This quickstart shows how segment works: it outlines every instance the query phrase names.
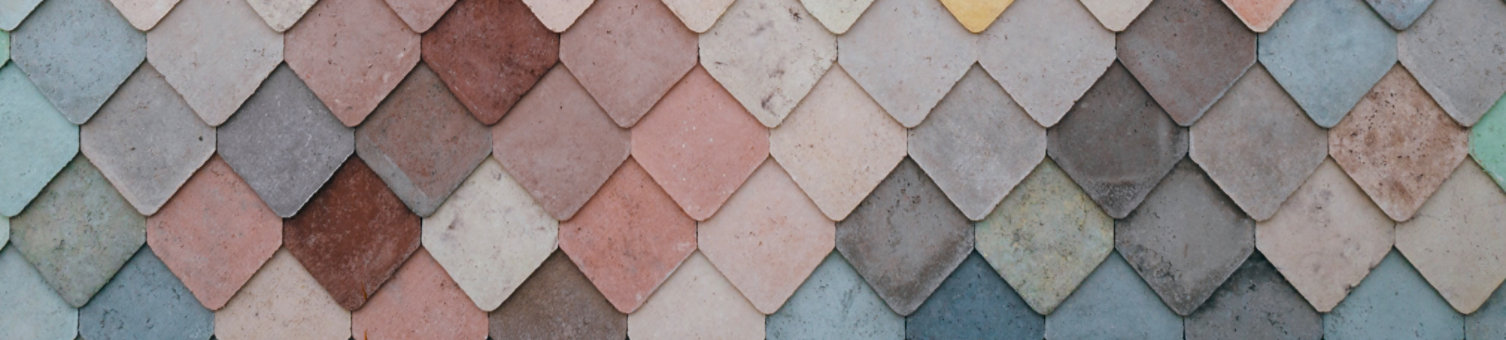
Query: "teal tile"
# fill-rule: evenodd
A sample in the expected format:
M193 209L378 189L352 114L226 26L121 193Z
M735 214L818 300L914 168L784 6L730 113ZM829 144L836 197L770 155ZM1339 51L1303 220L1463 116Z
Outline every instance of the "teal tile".
M1334 127L1397 61L1397 33L1367 9L1362 0L1326 0L1322 1L1296 1L1270 31L1259 36L1259 60L1305 111L1312 120L1323 127Z
M9 32L0 31L0 65L3 65L4 62L9 60L9 49L10 43L9 36Z
M1498 288L1485 303L1472 314L1465 317L1465 335L1467 339L1506 339L1506 289Z
M1497 184L1506 190L1506 96L1502 96L1495 104L1471 130L1469 139L1470 149L1470 154L1475 161L1483 167L1485 171Z
M29 15L42 0L0 0L0 9L4 9L0 14L0 30L10 31L16 29L19 24Z
M185 286L149 248L143 246L91 302L79 310L79 334L86 339L207 339L213 334L213 313L201 306Z
M1160 340L1183 339L1183 321L1166 306L1117 253L1113 253L1084 282L1080 287L1051 314L1046 317L1045 339L1127 339Z
M982 256L975 253L965 260L918 310L906 319L906 339L1041 339L1044 335L1044 318L1038 314L999 276Z
M15 247L7 247L0 251L0 307L0 331L0 336L9 339L71 339L76 335L78 322L78 313L49 288L44 280Z
M129 24L108 0L48 0L39 5L24 25L12 32L11 51L13 61L23 69L40 90L71 123L84 124L146 58L146 36Z
M1365 0L1374 10L1378 14L1396 30L1407 30L1428 8L1432 4L1434 0Z
M1324 338L1328 340L1364 339L1369 340L1402 339L1464 339L1464 320L1420 275L1399 252L1392 251L1352 293L1324 318Z
M0 68L0 178L5 178L0 183L0 215L13 216L21 212L36 195L69 160L76 154L79 147L79 129L67 121L38 90L14 63Z
M778 312L767 317L766 322L767 337L771 340L804 339L855 339L896 340L905 338L905 319L888 308L884 301L844 259L840 254L833 252L815 270Z

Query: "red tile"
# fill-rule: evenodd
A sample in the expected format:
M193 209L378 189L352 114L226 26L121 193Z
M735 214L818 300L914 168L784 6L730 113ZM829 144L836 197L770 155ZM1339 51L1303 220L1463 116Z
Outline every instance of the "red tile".
M423 60L431 67L478 120L488 125L497 123L519 100L558 61L559 37L536 19L521 0L460 0L448 15L422 37Z
M201 304L212 310L217 310L224 306L236 293L278 249L282 240L282 220L262 202L250 186L239 177L222 158L215 156L188 181L174 198L155 215L147 219L147 242L155 253L197 298Z
M698 48L697 35L684 27L670 10L658 0L600 0L581 16L571 29L561 36L560 59L580 81L619 126L631 128L687 72L696 64Z
M458 286L426 250L420 249L411 258L366 306L352 314L352 334L361 339L485 339L488 331L488 322L486 313L475 306Z

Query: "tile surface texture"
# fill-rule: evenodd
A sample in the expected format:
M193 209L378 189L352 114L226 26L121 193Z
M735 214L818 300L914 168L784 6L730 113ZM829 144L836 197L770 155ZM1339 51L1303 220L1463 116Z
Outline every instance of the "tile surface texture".
M145 64L121 88L117 95L104 105L94 119L80 128L80 152L89 158L131 204L143 215L152 215L172 197L177 190L214 152L216 142L214 129L200 120L193 110L173 89L163 76L149 64Z
M997 274L985 259L975 253L961 263L922 306L906 319L907 339L1029 339L1042 338L1044 333L1044 318L1032 310Z
M0 27L11 31L10 58L27 73L38 88L70 122L80 125L89 120L138 67L146 57L147 43L146 35L132 27L107 0L51 0L38 7L33 0L30 5L37 8L23 27ZM24 4L10 5L14 0L1 0L0 8L29 10Z
M1464 161L1440 187L1439 191L1423 207L1413 219L1398 224L1396 230L1396 247L1453 308L1463 314L1474 313L1506 279L1506 245L1496 241L1506 238L1506 208L1506 196L1474 162Z
M1390 252L1367 278L1336 308L1324 317L1324 339L1337 340L1362 339L1396 339L1417 338L1440 339L1464 339L1464 317L1449 307L1448 303L1429 287L1427 283L1399 252Z
M697 33L703 33L712 27L735 0L661 0L684 24L688 28Z
M204 307L213 310L221 309L276 251L282 242L282 220L270 209L258 199L251 187L241 180L223 160L217 157L211 159L184 186L175 199L166 205L156 214L147 218L147 242L155 256L161 260Z
M1188 317L1185 322L1186 340L1246 338L1255 339L1321 339L1323 331L1322 316L1312 308L1269 262L1257 256L1245 262L1214 294L1201 309Z
M833 252L827 256L779 311L767 317L766 328L767 338L773 340L800 339L903 339L905 335L905 322L903 317L893 312L880 297L844 259L841 254ZM845 308L828 308L834 305L840 305Z
M156 28L151 30L147 37L147 58L205 122L213 126L222 125L257 90L258 86L283 59L283 36L265 25L245 0L187 0L178 6L172 15Z
M0 68L0 91L5 99L0 101L0 148L0 177L7 179L0 182L0 216L14 216L20 213L64 166L72 159L78 150L79 130L62 116L31 82L20 68L14 64L7 64Z
M180 2L179 0L111 0L110 2L119 10L121 15L134 27L142 31L148 31L152 30L154 26Z
M558 33L566 31L595 1L596 0L522 0L542 23L551 30Z
M485 311L477 308L427 251L421 248L400 268L389 282L362 308L352 313L352 334L367 338L400 338L416 336L455 339L481 339L486 337L488 330L488 322Z
M1397 61L1396 33L1362 4L1360 0L1335 0L1331 1L1298 1L1278 25L1259 37L1259 61L1318 125L1330 128L1339 123Z
M1435 0L1365 0L1375 11L1382 18L1394 28L1399 31L1404 31L1410 28L1411 25L1423 15Z
M265 340L296 338L323 340L338 340L351 338L351 314L339 305L320 285L289 251L285 249L277 252L266 264L224 308L217 311L214 319L215 337L226 340L261 339Z
M811 90L832 65L837 56L836 38L811 18L809 13L796 2L783 0L745 0L735 2L720 23L699 38L699 49L703 67L764 126L771 128L778 126ZM751 49L759 53L748 53Z
M1506 3L1491 1L1443 0L1435 4L1420 18L1415 26L1399 34L1397 47L1400 62L1416 75L1417 80L1449 115L1462 125L1471 126L1491 107L1506 89L1506 77L1498 76L1506 71L1506 62L1499 47L1506 43L1506 28L1498 24L1506 19Z
M245 0L250 5L269 27L278 32L285 32L301 19L312 7L318 0Z
M983 32L979 39L979 62L1000 84L1021 107L1043 126L1054 126L1115 59L1115 34L1101 26L1083 6L1072 1L1020 1L1000 17L994 27Z
M627 338L627 316L617 311L570 260L564 252L555 252L496 310L489 314L490 337L497 340L550 338L607 339Z
M1291 0L1223 0L1223 3L1231 9L1249 29L1258 33L1265 33L1276 23L1295 1Z
M664 282L663 286L639 309L628 316L628 338L647 340L670 339L765 339L765 317L746 300L731 283L726 280L705 256L696 253L689 256L681 266Z
M1124 31L1154 0L1079 0L1083 5L1093 14L1104 27L1115 32Z
M1470 143L1470 155L1497 184L1506 190L1506 96L1503 96L1481 120L1471 128Z
M8 307L0 310L0 327L6 330L8 336L14 336L19 339L72 339L78 334L78 311L54 293L42 276L31 266L15 246L0 249L0 303Z
M1118 37L1117 48L1119 59L1128 70L1135 75L1145 88L1179 125L1189 126L1199 119L1209 107L1215 103L1256 60L1256 36L1242 25L1231 11L1215 2L1203 0L1158 0L1151 4L1139 20L1128 28Z
M321 0L307 12L306 17L284 35L284 57L288 64L344 125L353 127L361 123L404 78L420 59L420 36L412 30L380 0Z
M857 20L875 0L800 0L801 4L824 26L833 33L840 35L846 33Z
M434 214L424 219L422 241L426 249L478 308L490 311L502 304L556 248L558 225L493 158L482 163Z
M198 303L183 284L149 248L143 246L90 303L79 310L79 336L89 339L121 339L144 338L169 339L201 339L209 337L213 330L213 314Z
M519 100L558 61L559 35L552 32L534 18L522 0L489 1L479 0L457 1L451 13L422 38L422 59L442 79L457 99L481 122L488 125L497 123Z
M401 19L414 31L421 33L428 31L457 1L453 0L384 0Z
M896 120L906 127L914 127L921 122L976 60L975 36L954 22L940 1L877 0L852 30L838 37L839 64Z
M947 9L969 32L976 33L984 32L1015 0L940 0Z
M1183 323L1181 318L1160 302L1156 295L1135 273L1122 257L1115 253L1110 255L1056 311L1046 317L1046 339L1119 338L1128 339L1174 339L1183 337Z
M6 10L0 13L0 30L10 31L15 30L18 25L43 1L40 0L4 0L0 2L0 7Z
M618 126L631 127L640 119L697 63L697 35L685 28L668 8L657 0L601 0L578 19L576 25L561 35L559 59L571 72Z

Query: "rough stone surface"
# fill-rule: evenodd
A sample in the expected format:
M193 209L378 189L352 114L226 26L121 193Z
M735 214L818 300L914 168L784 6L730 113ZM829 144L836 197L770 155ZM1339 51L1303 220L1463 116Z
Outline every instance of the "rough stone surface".
M628 338L644 340L675 339L765 339L765 319L717 270L708 259L698 253L690 256L642 308L628 316Z
M941 2L953 16L969 31L973 33L980 33L987 29L1015 0L941 0Z
M837 55L836 38L818 24L798 2L782 0L742 0L734 3L721 23L699 37L700 58L707 72L717 79L737 101L765 126L771 128L778 126L810 91L833 64Z
M17 339L72 339L77 335L78 325L78 314L76 309L68 304L49 288L47 283L26 260L16 246L0 248L0 304L7 307L0 310L0 329L5 329L7 337L13 336Z
M833 252L825 258L778 312L767 317L766 327L767 339L774 340L804 339L904 339L905 323L903 317L894 313L852 267L837 253Z
M1466 156L1468 148L1468 131L1451 120L1405 69L1396 65L1359 103L1346 119L1329 131L1330 154L1392 220L1407 221Z
M65 119L47 100L16 64L6 64L0 71L0 93L4 93L4 100L0 100L0 161L0 178L5 178L0 184L0 216L13 216L19 213L75 155L78 149L78 128Z
M1475 313L1465 316L1465 339L1489 339L1506 337L1506 302L1506 290L1497 289L1485 303Z
M979 43L979 62L1039 124L1049 127L1056 124L1115 59L1115 34L1106 30L1079 4L1072 1L1024 1L1015 5L998 20L996 27L982 32Z
M595 0L522 0L542 23L552 31L557 33L566 31L588 7L592 5Z
M1398 53L1401 63L1414 73L1418 81L1447 113L1462 125L1471 127L1492 106L1506 89L1506 77L1499 76L1506 72L1506 58L1502 57L1502 46L1506 44L1506 25L1499 24L1506 20L1506 3L1494 1L1443 0L1424 14L1415 27L1398 35Z
M1039 339L1044 337L1044 318L1035 312L997 274L983 258L975 253L959 265L928 300L913 314L906 319L906 339Z
M1046 317L1046 339L1177 339L1184 337L1183 320L1160 302L1153 291L1139 278L1125 260L1116 254L1111 254L1056 311Z
M1506 279L1506 244L1499 241L1506 238L1506 205L1506 196L1474 162L1463 162L1440 187L1437 194L1423 205L1414 219L1398 224L1396 230L1396 248L1410 259L1414 266L1453 308L1463 314L1474 313Z
M1184 324L1187 340L1247 339L1282 339L1295 340L1304 339L1317 340L1322 338L1323 327L1322 316L1312 308L1269 262L1257 255L1248 260L1214 294L1201 309L1187 318Z
M141 31L151 31L155 25L179 3L179 0L110 0L111 3L119 10L121 14L132 26Z
M404 78L420 59L420 36L412 30L380 0L321 0L308 11L308 20L304 20L284 36L284 57L289 65L344 125L353 127L361 123Z
M89 157L126 199L143 215L153 215L200 166L214 154L216 139L215 128L205 124L150 64L146 64L123 85L117 95L101 108L95 119L80 129L80 152Z
M268 340L295 338L317 340L343 340L351 337L351 314L337 304L289 251L282 250L275 253L272 258L223 309L216 312L214 317L215 335L218 339L231 340L255 339Z
M477 307L487 311L494 310L503 303L556 248L558 225L496 161L490 159L483 162L437 211L423 221L423 246L467 294Z
M20 23L43 1L40 0L4 0L0 2L0 7L5 10L0 12L0 30L9 31L15 30Z
M567 339L622 339L627 337L627 316L615 310L609 302L575 266L564 252L555 252L496 310L489 315L490 336L497 340L554 338Z
M13 23L3 29L13 30L10 51L12 60L26 72L36 86L70 122L80 125L89 120L143 61L146 56L146 35L131 26L107 0L50 0L36 9L24 26L17 28ZM16 0L1 0L0 8L12 9L11 2L31 2L28 6L35 6L38 1ZM29 7L20 7L23 16Z
M284 245L339 304L347 310L356 310L366 303L420 245L420 219L405 208L397 196L389 190L377 175L358 158L351 158L334 175L326 187L309 202L306 210L284 222Z
M856 21L875 0L800 0L801 3L811 15L831 32L838 35L846 33Z
M1499 186L1506 190L1506 96L1503 96L1479 122L1471 128L1470 142L1470 155Z
M179 194L156 214L147 219L147 241L153 252L206 309L215 310L221 309L276 251L282 242L282 220L259 200L250 186L240 179L222 159L217 157L212 159L187 182Z
M595 5L577 21L577 25L561 36L559 58L580 81L583 86L619 126L631 127L641 118L697 63L697 36L681 24L670 10L657 0L603 0L600 4Z
M183 284L149 248L142 247L90 303L79 310L79 336L88 339L205 339L213 334L213 314L198 303Z
M886 111L905 127L914 127L922 122L929 113L976 60L976 36L954 23L944 6L938 1L878 0L862 21L853 26L852 30L838 38L840 64Z
M318 0L245 0L257 13L269 27L278 32L283 32L290 28L303 17L306 13Z
M259 85L277 66L283 59L283 38L281 34L266 27L245 0L190 0L177 7L174 15L148 34L147 54L149 60L203 120L212 126L222 125L256 91Z
M1214 1L1200 0L1160 0L1153 3L1144 13L1145 18L1128 27L1117 39L1118 57L1125 67L1138 78L1148 92L1179 125L1190 126L1229 89L1256 60L1256 36L1242 25L1233 13Z
M413 30L420 33L428 31L457 1L453 0L384 0L403 21Z
M1397 61L1396 33L1362 4L1360 0L1332 0L1328 1L1298 1L1277 27L1259 37L1259 60L1315 122L1324 127L1334 127Z
M454 95L481 123L489 125L497 123L518 101L558 61L559 37L534 18L521 0L488 1L484 0L463 0L457 2L453 11L422 38L422 58L445 82Z
M121 268L145 241L145 219L129 206L125 199L113 189L103 175L84 156L78 156L46 187L27 210L11 219L11 248L16 248L35 266L42 277L70 306L81 307Z
M1324 339L1333 340L1368 339L1464 339L1464 323L1463 316L1455 312L1427 283L1398 252L1391 252L1357 288L1336 308L1324 317Z
M1151 4L1153 0L1079 0L1083 5L1096 17L1103 27L1115 32L1123 31Z
M1259 33L1266 33L1290 7L1295 0L1223 0L1224 4L1229 7L1250 30Z
M418 337L452 339L483 339L487 336L488 324L486 313L475 306L466 295L427 251L420 248L379 292L365 306L352 314L352 334L365 338L376 338L389 339Z
M769 132L703 69L696 67L653 108L648 116L631 130L632 155L689 216L697 220L704 220L712 216L769 154Z
M420 65L408 76L356 131L356 152L387 184L410 209L421 216L429 216L491 152L491 135L486 127L471 117L463 105L451 94L438 76L426 66Z
M697 33L703 33L712 27L735 0L662 0L665 5L691 30Z
M1434 0L1365 0L1375 11L1382 18L1394 28L1399 31L1405 31L1427 10Z

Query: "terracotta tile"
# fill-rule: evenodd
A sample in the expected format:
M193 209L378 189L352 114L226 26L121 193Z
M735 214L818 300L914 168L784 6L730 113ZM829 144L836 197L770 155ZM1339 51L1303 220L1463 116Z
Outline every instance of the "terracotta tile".
M413 30L420 33L428 31L448 10L458 0L384 0L402 20Z
M501 307L488 316L492 339L500 340L556 338L563 339L625 339L627 335L627 316L615 310L609 302L575 266L563 252L555 252L525 281Z
M699 224L697 236L699 249L762 314L774 314L834 247L835 230L833 221L827 219L772 158L759 167L720 213Z
M686 216L635 161L628 161L603 185L599 193L572 219L562 222L560 226L559 245L572 259L619 312L630 313L639 308L655 290L696 247L695 221Z
M1465 339L1483 339L1498 338L1506 336L1506 303L1501 302L1506 300L1506 290L1497 289L1483 305L1475 313L1465 316Z
M1117 48L1119 59L1129 71L1135 75L1150 94L1179 125L1189 126L1199 119L1210 106L1214 104L1256 60L1256 36L1241 25L1236 17L1226 8L1212 1L1200 0L1159 0L1145 11L1146 18L1129 27L1118 37Z
M672 86L696 64L697 44L695 33L683 27L671 11L657 0L603 0L578 19L575 27L561 36L559 58L580 81L583 86L619 126L631 127L641 118L669 91Z
M976 339L993 338L1032 339L1044 337L1044 318L1030 308L1000 277L983 258L975 253L959 265L928 300L913 314L906 319L907 339Z
M910 315L931 295L954 268L966 258L973 248L974 231L964 215L949 204L941 190L913 161L905 160L846 219L837 223L836 247L875 289L893 310L902 315Z
M98 168L136 209L144 215L153 215L200 166L214 154L216 139L215 129L198 119L194 112L150 64L144 64L121 88L117 95L102 107L96 117L80 128L80 151L93 161Z
M1283 14L1293 4L1294 0L1223 0L1224 4L1251 30L1258 33L1264 33L1274 25Z
M890 310L879 296L849 264L837 253L833 252L825 258L778 312L767 317L766 325L767 339L774 340L799 339L830 339L847 338L870 339L904 339L905 323L903 317Z
M552 31L558 33L566 31L576 20L596 0L522 0L542 23Z
M1327 132L1308 119L1302 110L1263 67L1255 66L1212 108L1200 123L1190 128L1189 154L1242 210L1256 220L1269 219L1287 198L1328 155Z
M484 160L475 171L435 213L423 221L423 238L424 247L468 295L475 306L488 311L493 310L503 303L556 248L558 229L558 222L548 215L502 168L494 159Z
M1407 221L1466 156L1468 131L1451 120L1405 69L1398 65L1392 69L1359 103L1345 120L1329 131L1330 154L1392 220Z
M211 159L198 173L185 184L180 194L155 215L147 219L147 241L153 251L193 294L203 306L213 310L222 308L235 294L276 251L281 244L282 236L281 232L282 220L259 200L250 186L240 179L224 161L217 157Z
M979 41L979 62L1038 123L1048 127L1056 124L1115 59L1115 34L1106 30L1080 5L1071 1L1025 1L1016 5L998 20L997 27L983 32Z
M696 67L653 108L648 116L632 129L631 138L632 154L689 216L697 220L710 218L769 154L769 131L744 110L704 69Z
M291 217L300 210L309 199L355 150L354 130L341 124L316 96L290 68L284 66L274 70L258 91L249 98L234 117L217 129L218 153L247 183L279 217Z
M420 218L405 209L396 195L387 189L379 177L358 158L351 158L334 175L323 191L316 195L302 213L284 222L283 237L285 246L332 297L346 310L356 310L367 302L420 244Z
M8 307L0 310L0 328L6 329L6 336L14 336L18 339L72 339L77 335L78 325L78 314L76 309L68 304L52 291L39 273L29 264L16 247L6 247L0 250L0 304Z
M552 33L533 17L526 6L519 0L488 1L480 0L464 0L458 2L450 14L423 37L423 59L445 82L458 100L481 122L488 125L497 123L518 101L558 60L558 34Z
M809 17L808 13L797 2L780 0L745 0L734 3L721 23L699 37L701 65L714 77L756 118L765 126L771 128L778 126L810 91L833 64L837 55L836 38Z
M1149 192L1187 152L1188 140L1186 130L1176 125L1124 67L1115 62L1074 107L1060 123L1048 130L1047 154L1111 217L1123 218L1136 208Z
M891 118L839 67L833 67L793 112L784 124L770 133L770 152L789 173L826 216L834 220L843 220L906 154L906 130Z
M213 334L213 314L198 303L183 284L149 248L143 246L90 303L79 310L79 336L90 339L142 338L163 339L205 339Z
M1383 20L1384 19L1394 28L1399 31L1405 31L1425 12L1434 1L1432 0L1365 0Z
M1496 75L1506 69L1506 61L1498 47L1506 44L1506 27L1499 24L1506 19L1506 5L1500 2L1445 0L1424 15L1415 27L1398 35L1398 53L1401 63L1414 73L1418 81L1447 113L1462 125L1471 127L1506 91L1506 80Z
M259 339L271 340L295 338L325 340L342 340L350 338L351 314L336 303L288 250L277 251L267 263L224 308L215 313L215 337L226 340Z
M1123 31L1151 4L1153 0L1079 0L1083 5L1091 12L1104 27L1112 31L1119 32Z
M667 7L691 30L697 33L703 33L713 26L734 0L662 0Z
M986 30L1015 0L941 0L941 2L956 19L969 31L973 33L980 33Z
M1391 252L1357 288L1331 313L1324 318L1324 338L1334 340L1386 338L1401 334L1415 334L1437 339L1464 339L1464 324L1463 317L1450 308L1398 252Z
M487 336L488 325L485 313L468 300L465 294L426 250L420 249L409 260L371 300L366 306L352 313L352 333L363 338L377 337L386 339L411 338L482 339Z
M356 152L388 185L408 207L420 216L429 216L490 153L491 135L486 127L472 118L463 105L451 94L438 76L426 66L420 64L407 77L356 131Z
M256 91L259 85L283 59L283 36L266 27L244 0L189 0L177 8L174 15L148 34L148 58L203 120L213 126L222 125Z
M163 19L180 1L178 0L109 0L120 12L131 25L141 31L149 31Z
M25 70L42 94L46 96L70 122L80 125L89 120L143 61L146 56L146 35L131 26L108 1L92 0L48 0L45 5L39 6L23 28L3 27L8 30L14 29L10 48L11 58L21 69ZM0 7L13 8L7 4ZM34 0L29 6L36 6Z
M398 84L420 60L420 37L406 26L386 5L376 0L322 0L308 12L309 18L286 33L284 55L288 64L345 126L355 126L361 123Z
M505 121L492 128L494 154L501 164L538 203L556 219L565 220L571 219L630 154L630 133L615 125L564 67L556 67L544 76L536 87L522 98Z
M48 185L27 210L11 219L11 244L7 247L19 250L29 262L35 265L42 278L72 307L84 306L127 261L145 241L145 222L111 186L99 171L82 156L78 156Z
M1183 321L1156 298L1155 294L1135 273L1125 260L1115 253L1109 256L1056 311L1046 317L1046 339L1122 338L1127 339L1175 339L1183 337Z
M820 22L831 32L838 35L846 33L859 17L875 0L800 0L801 4Z
M1456 310L1463 314L1474 313L1506 279L1506 265L1500 254L1506 253L1506 245L1498 241L1506 238L1506 231L1500 227L1506 224L1506 211L1500 208L1506 205L1506 196L1474 162L1463 162L1440 187L1438 193L1423 206L1412 220L1398 224L1396 231L1396 248L1410 259L1416 268Z
M1321 339L1323 330L1322 316L1306 303L1294 288L1262 257L1254 256L1246 262L1215 292L1202 309L1187 318L1184 325L1187 340L1248 338L1255 339Z
M710 261L697 253L690 256L641 309L628 316L628 334L630 338L645 340L668 339L765 339L765 319L717 270Z
M1343 300L1351 288L1359 284L1375 265L1380 262L1392 245L1394 225L1332 161L1325 161L1287 201L1271 219L1257 223L1256 246L1260 251L1306 299L1317 311L1327 313Z
M937 106L927 121L910 130L907 140L910 156L928 172L951 201L971 220L981 220L1045 157L1046 133L981 67L975 65Z
M271 27L274 31L283 32L290 28L303 17L306 13L318 0L245 0L254 9L267 25Z
M13 216L20 213L26 206L61 169L71 160L78 150L78 128L67 121L47 100L15 64L6 64L0 71L0 93L4 94L4 100L0 100L0 120L7 124L0 124L0 171L0 178L7 179L0 182L0 216Z
M9 31L15 30L20 23L43 1L40 0L0 0L0 8L4 8L7 10L0 13L0 30Z
M1099 209L1054 162L1046 160L1012 192L993 213L976 225L976 249L1036 312L1045 315L1051 314L1103 260L1113 249L1113 220Z
M905 127L913 127L919 124L976 60L976 36L954 23L944 6L937 1L878 0L862 21L853 26L853 30L838 38L840 64L886 111Z
M1397 61L1396 44L1396 32L1365 8L1360 0L1338 0L1334 1L1301 1L1295 4L1280 24L1259 38L1259 60L1315 122L1324 127L1334 127ZM1334 50L1333 46L1345 46Z
M1506 190L1506 95L1492 107L1492 109L1471 129L1470 142L1470 155L1502 188Z

